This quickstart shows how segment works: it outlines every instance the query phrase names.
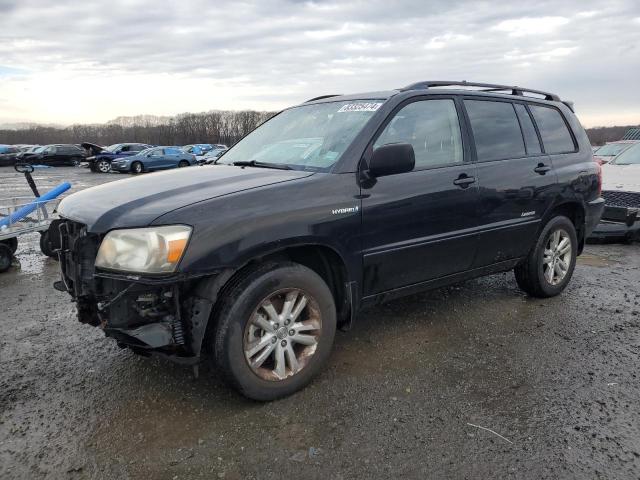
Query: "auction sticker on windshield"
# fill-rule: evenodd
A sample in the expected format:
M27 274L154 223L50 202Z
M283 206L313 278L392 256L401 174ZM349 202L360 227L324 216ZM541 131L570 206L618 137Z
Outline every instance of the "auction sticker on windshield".
M347 104L341 107L336 113L353 112L370 112L377 111L382 104L383 103L376 103L371 102L367 103L355 103Z

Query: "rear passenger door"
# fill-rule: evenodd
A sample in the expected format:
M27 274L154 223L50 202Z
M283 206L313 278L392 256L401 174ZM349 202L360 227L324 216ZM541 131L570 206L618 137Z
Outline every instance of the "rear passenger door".
M478 252L473 267L481 267L525 256L532 244L542 216L553 201L557 179L548 156L544 154L538 133L533 122L526 103L474 97L466 97L464 103L474 142L480 190L480 200L478 214L480 223Z
M373 145L373 149L390 143L411 143L415 154L415 169L410 172L377 178L373 184L362 187L363 255L364 276L363 281L364 296L371 296L387 291L424 283L435 279L467 270L472 263L476 250L476 236L478 192L475 167L472 163L460 123L461 112L456 101L449 96L435 99L420 99L406 104L393 114Z

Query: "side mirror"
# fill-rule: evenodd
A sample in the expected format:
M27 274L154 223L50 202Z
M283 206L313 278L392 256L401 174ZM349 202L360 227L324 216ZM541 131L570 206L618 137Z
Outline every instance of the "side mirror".
M375 149L369 163L369 172L374 177L378 177L405 173L413 170L415 166L415 155L412 145L407 143L395 143L381 146Z

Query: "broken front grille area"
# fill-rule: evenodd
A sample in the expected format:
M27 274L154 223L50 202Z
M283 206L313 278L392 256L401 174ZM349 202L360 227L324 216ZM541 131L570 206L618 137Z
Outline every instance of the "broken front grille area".
M608 190L602 192L602 196L605 200L606 205L610 206L632 208L640 208L640 192L612 191Z

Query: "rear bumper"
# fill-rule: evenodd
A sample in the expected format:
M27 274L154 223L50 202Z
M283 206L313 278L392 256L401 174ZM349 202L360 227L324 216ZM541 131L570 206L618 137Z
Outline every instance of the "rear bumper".
M590 241L627 241L640 240L640 208L606 206L601 221L589 236Z
M587 202L585 212L585 238L588 238L591 234L596 228L602 217L605 209L605 200L602 198L598 198L598 199Z

